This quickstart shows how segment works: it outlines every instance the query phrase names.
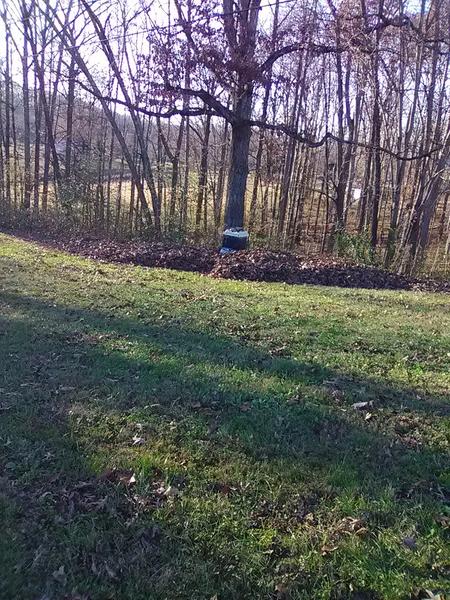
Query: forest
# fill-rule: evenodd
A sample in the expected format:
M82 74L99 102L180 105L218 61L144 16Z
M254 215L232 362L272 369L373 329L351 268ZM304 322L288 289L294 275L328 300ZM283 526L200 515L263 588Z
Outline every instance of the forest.
M160 239L216 246L225 227L247 227L252 246L295 251L307 256L331 252L405 273L422 272L446 275L450 264L450 10L447 0L144 0L109 2L98 0L4 0L1 11L0 114L0 224L5 228L41 228L52 231L92 232L106 237Z

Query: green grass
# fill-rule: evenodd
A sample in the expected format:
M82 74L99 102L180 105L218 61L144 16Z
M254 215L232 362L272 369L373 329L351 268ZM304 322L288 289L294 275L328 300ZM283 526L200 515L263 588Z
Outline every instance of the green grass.
M220 281L194 274L97 263L42 248L4 235L0 237L0 573L0 599L208 599L408 599L419 590L448 591L450 570L449 524L450 296L435 294L372 291ZM118 482L121 468L126 479L134 473L136 483ZM351 407L355 402L373 402L362 411Z

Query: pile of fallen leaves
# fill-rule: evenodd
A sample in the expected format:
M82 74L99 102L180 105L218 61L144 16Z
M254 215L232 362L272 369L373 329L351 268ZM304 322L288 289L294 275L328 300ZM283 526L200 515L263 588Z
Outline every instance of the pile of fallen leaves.
M404 277L378 268L358 265L330 257L321 257L313 259L303 259L293 254L254 250L227 255L216 263L211 275L218 277L259 281L285 282L292 284L309 284L344 287L360 287L374 289L409 289L413 288L413 282Z
M289 253L258 250L248 250L239 252L227 254L221 257L216 263L211 273L212 276L216 277L234 279L243 279L255 281L260 281L298 283L298 274L302 263L298 256Z
M222 256L213 248L200 246L171 244L163 242L121 241L88 237L79 237L66 239L27 235L27 239L33 239L72 253L99 260L204 273L219 278L269 282L284 282L290 284L308 284L354 288L433 291L450 292L450 282L440 282L433 280L409 278L377 267L361 265L330 256L322 256L314 258L304 258L293 253L262 250L248 250L227 254Z
M217 252L210 248L192 246L172 245L160 242L147 243L134 241L122 242L107 239L73 238L66 241L62 240L52 241L56 246L70 252L94 259L133 264L150 267L160 267L188 271L193 271L206 273L212 270L217 257Z

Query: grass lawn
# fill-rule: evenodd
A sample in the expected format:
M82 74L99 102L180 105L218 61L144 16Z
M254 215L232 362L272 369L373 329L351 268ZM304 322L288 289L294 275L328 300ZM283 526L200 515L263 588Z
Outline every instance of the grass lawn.
M450 295L374 291L222 281L196 274L96 263L0 235L0 596L1 600L277 599L340 600L407 599L424 597L426 589L441 594L450 590L449 498L450 364Z

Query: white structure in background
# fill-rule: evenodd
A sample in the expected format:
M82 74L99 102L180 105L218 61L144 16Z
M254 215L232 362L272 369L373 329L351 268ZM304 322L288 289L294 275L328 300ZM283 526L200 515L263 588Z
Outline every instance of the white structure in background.
M353 201L352 204L354 204L360 201L362 193L362 189L360 188L353 188L352 192L352 197Z

